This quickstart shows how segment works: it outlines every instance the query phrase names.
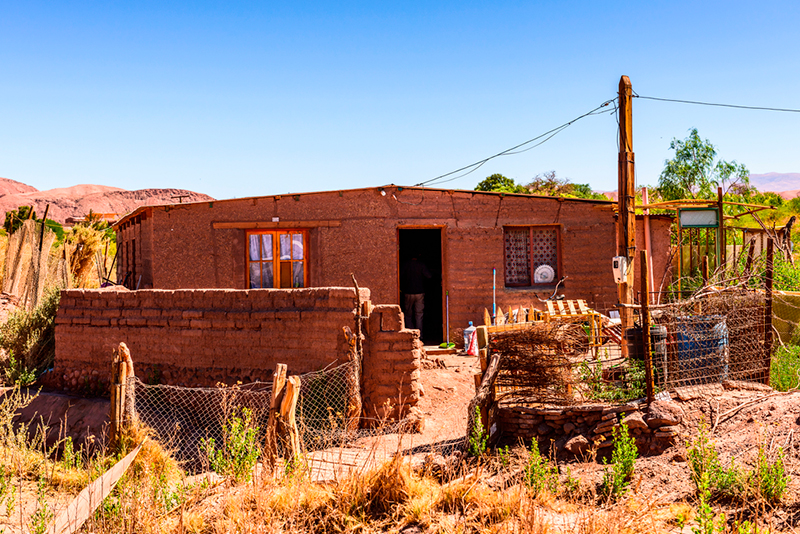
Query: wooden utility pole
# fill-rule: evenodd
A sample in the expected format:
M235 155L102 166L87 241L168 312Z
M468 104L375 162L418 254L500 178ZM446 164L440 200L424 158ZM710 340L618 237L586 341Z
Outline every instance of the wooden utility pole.
M628 261L628 269L625 282L618 284L618 296L620 304L633 304L633 289L634 276L633 264L635 260L635 182L634 159L632 131L632 86L628 76L622 76L619 83L619 136L618 181L617 255L626 257ZM633 312L631 308L622 306L620 310L620 314L623 339L626 329L633 326ZM627 343L622 343L622 355L627 357Z

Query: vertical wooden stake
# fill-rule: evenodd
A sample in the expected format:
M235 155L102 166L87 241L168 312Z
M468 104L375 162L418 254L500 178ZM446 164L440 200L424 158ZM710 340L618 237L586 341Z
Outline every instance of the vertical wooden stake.
M703 287L708 286L709 282L709 261L707 253L703 258L702 267L702 275Z
M265 450L267 463L270 470L274 470L277 457L277 421L278 411L284 396L285 389L287 368L286 364L278 363L273 376L272 392L267 427L265 433Z
M293 464L298 461L301 453L301 448L299 435L299 431L296 420L296 409L300 391L301 381L299 376L291 376L286 382L285 393L280 408L280 413L288 435L287 444L289 459Z
M770 236L767 241L767 258L765 288L766 297L765 308L765 329L764 346L767 372L764 378L764 384L769 384L771 368L773 343L772 319L773 311L773 281L774 241Z
M723 195L722 188L718 186L718 201L717 205L718 213L718 223L716 239L718 246L717 267L723 266L723 273L727 270L727 242L724 223L723 200ZM734 259L735 257L735 247L734 249ZM727 278L723 275L723 279Z
M641 291L642 295L641 302L641 316L644 355L645 361L645 371L647 402L652 403L654 399L654 392L650 329L649 304L649 276L648 269L644 267L648 263L647 250L642 250L640 266L643 266L640 277L641 281Z
M617 256L627 257L629 265L627 274L624 282L618 285L618 296L620 304L633 304L633 265L635 258L635 238L636 234L635 225L635 158L633 150L632 111L632 101L633 93L631 81L628 76L621 76L619 83L619 143L618 166L618 209L617 232ZM621 325L623 336L627 328L633 327L633 313L631 308L623 306L620 310ZM621 347L623 357L628 357L627 344L623 343Z

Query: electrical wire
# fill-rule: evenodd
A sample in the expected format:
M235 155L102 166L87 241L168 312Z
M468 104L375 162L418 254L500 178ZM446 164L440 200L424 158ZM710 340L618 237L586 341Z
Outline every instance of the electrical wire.
M738 105L697 101L664 98L656 97L642 96L637 94L633 94L633 98L639 98L643 99L667 102L701 105L719 107L723 107L740 109L759 110L767 111L784 112L800 113L800 109L766 107Z
M474 163L425 181L419 183L414 186L422 186L434 183L444 183L449 182L467 175L477 170L490 160L503 156L521 153L539 146L576 122L588 116L605 113L605 111L598 113L596 112L614 102L614 99L610 99L590 111L579 116L557 127L524 142ZM542 138L546 138L540 142L532 146L522 150L516 150ZM462 174L452 177L452 175L462 172L467 171ZM448 179L442 181L443 177Z

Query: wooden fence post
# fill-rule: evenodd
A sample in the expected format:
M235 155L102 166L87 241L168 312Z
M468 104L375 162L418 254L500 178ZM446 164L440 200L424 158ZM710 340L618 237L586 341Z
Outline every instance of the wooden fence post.
M277 457L277 419L280 414L278 413L285 390L287 365L279 363L276 367L273 377L272 392L267 427L265 433L265 450L267 463L271 471L274 471Z
M765 294L766 298L765 307L765 325L764 347L766 363L766 375L764 378L764 384L769 384L771 371L772 354L773 344L772 318L773 312L773 284L774 262L774 243L771 237L767 241L767 251L765 281Z
M299 433L296 420L296 409L300 391L301 384L301 380L299 376L290 376L286 383L285 392L280 410L282 420L284 424L287 435L287 444L289 459L294 463L299 459L301 452Z
M134 407L132 402L128 403L127 379L134 376L132 359L128 348L125 343L121 342L118 348L113 351L114 356L111 366L110 395L110 409L109 416L110 422L109 445L116 445L122 434L122 429L133 421Z
M647 250L642 250L640 254L641 258L640 264L641 268L640 281L641 279L641 318L645 371L647 402L652 403L654 399L654 391L652 361L650 331L649 302L649 282L648 255ZM707 256L704 261L707 268Z

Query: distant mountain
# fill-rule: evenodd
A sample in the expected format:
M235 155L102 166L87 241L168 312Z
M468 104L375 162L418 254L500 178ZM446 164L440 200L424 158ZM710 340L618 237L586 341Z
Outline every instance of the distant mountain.
M131 191L114 187L85 184L42 191L23 183L0 177L0 214L17 208L24 205L33 205L38 217L43 216L45 208L49 204L48 218L63 224L69 218L81 219L90 211L103 214L116 214L120 217L144 205L179 203L178 196L184 196L182 202L213 201L212 196L181 189L146 189Z
M795 198L800 190L800 173L771 173L762 174L750 174L750 183L760 191L768 191L775 192L787 199Z

